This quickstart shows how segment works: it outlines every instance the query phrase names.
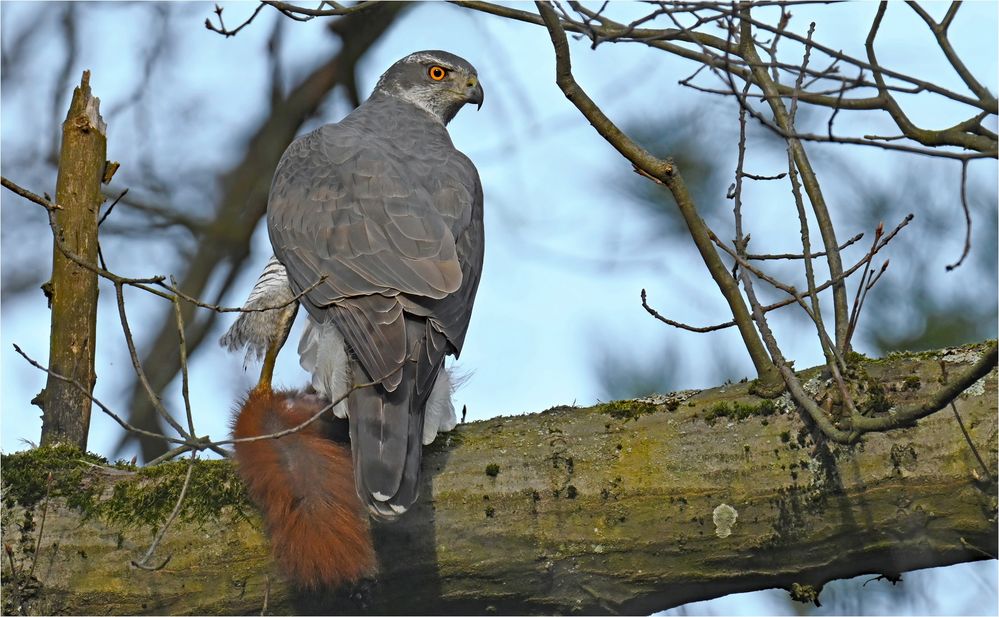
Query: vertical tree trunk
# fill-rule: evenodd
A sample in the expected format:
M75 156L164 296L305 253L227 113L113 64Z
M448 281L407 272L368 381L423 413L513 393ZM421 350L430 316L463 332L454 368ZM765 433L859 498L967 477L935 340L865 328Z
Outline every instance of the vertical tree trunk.
M56 240L54 244L51 286L51 307L52 313L49 364L52 371L75 381L92 393L96 377L94 369L97 301L98 296L97 275L63 254L63 248L86 263L96 265L98 216L102 199L100 189L106 163L106 125L99 113L99 99L92 96L89 84L89 71L84 71L80 86L76 88L64 123L55 201L61 209L54 214ZM90 420L91 399L72 384L50 375L42 395L43 419L41 441L43 445L59 442L71 443L85 450Z

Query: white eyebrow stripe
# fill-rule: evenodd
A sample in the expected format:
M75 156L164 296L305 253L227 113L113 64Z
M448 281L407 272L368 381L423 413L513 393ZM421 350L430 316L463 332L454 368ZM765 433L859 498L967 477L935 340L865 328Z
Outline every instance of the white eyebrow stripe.
M405 60L406 63L412 63L433 62L442 65L442 66L451 70L455 70L455 67L441 58L430 54L418 53L408 56Z

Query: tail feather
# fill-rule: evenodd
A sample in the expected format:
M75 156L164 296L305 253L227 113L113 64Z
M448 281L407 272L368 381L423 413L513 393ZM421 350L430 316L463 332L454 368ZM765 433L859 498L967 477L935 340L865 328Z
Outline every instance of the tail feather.
M322 433L319 421L305 428L278 439L265 439L235 444L237 465L252 499L261 510L269 533L275 558L285 573L299 586L309 588L340 585L357 581L375 570L375 558L367 518L355 490L349 447L328 440ZM233 433L236 438L256 437L292 428L310 418L326 404L322 399L292 392L263 392L253 391L242 406L235 420Z
M406 511L419 497L421 457L428 399L442 369L447 346L444 337L435 331L428 320L409 319L405 322L409 358L397 373L400 378L395 388L390 391L380 385L353 391L349 398L351 444L355 469L355 480L360 497L371 513L384 518L392 518ZM443 425L447 425L446 409L440 409L431 421L433 434ZM365 374L362 361L352 359L350 373L355 376ZM449 388L445 377L439 397L449 400ZM439 400L435 405L444 405Z
M399 386L392 392L387 392L380 386L356 389L349 395L351 445L358 493L370 511L378 516L392 516L393 512L385 502L391 499L399 490L407 460L408 438L408 428L411 421L410 398L412 391L412 379L404 375ZM357 360L351 360L353 374L359 374L363 370ZM407 365L402 371L412 371Z

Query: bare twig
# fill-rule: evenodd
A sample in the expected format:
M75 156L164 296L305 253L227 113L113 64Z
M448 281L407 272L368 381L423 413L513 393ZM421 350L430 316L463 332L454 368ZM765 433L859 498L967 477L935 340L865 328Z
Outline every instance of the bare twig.
M114 208L124 196L128 193L129 189L125 188L119 195L108 207L98 221L98 228L106 220L111 213Z
M797 260L802 259L806 256L800 253L766 254L755 254L747 253L745 257L749 260L763 261L764 260ZM841 251L862 239L864 235L862 232L857 234L838 247ZM825 256L827 254L823 251L809 254L813 258ZM781 174L782 177L787 174Z
M846 342L848 350L858 322L863 300L869 287L868 282L868 277L873 275L873 271L868 268L870 263L873 258L880 240L883 235L883 223L880 223L876 229L873 243L871 249L867 254L863 260L864 268L857 290L851 312Z
M938 46L947 58L951 65L968 87L980 100L985 105L995 105L996 98L986 87L981 84L967 68L953 48L947 35L947 30L959 7L961 2L953 2L942 22L936 23L923 7L913 1L909 0L907 3L924 21L935 36Z
M47 199L19 186L5 177L0 177L0 183L3 187L28 200L41 206L50 212L56 210L62 210L61 206L53 203Z
M77 381L49 369L27 355L17 344L13 344L14 350L32 366L56 378L72 385L82 393L86 392L90 400L104 413L113 420L123 429L129 432L162 439L172 443L182 444L199 445L196 441L181 439L147 431L133 426L124 420L98 399L88 392L86 388Z
M962 265L971 248L971 242L972 222L970 210L967 198L967 179L968 165L967 161L962 161L961 175L960 194L961 203L965 221L965 239L962 252L958 260L954 263L946 266L946 270L949 272Z
M225 36L227 38L234 36L253 21L265 6L262 2L256 8L251 15L238 26L231 30L227 29L224 24L222 14L224 9L216 4L214 11L217 16L219 23L217 27L211 23L210 17L205 19L205 27L209 30Z
M178 331L180 361L182 381L182 398L184 402L188 425L188 430L190 435L196 434L190 400L188 368L187 363L187 345L185 335L184 323L179 299L175 298L172 303ZM171 283L175 288L177 285L175 279L171 276Z
M155 571L160 570L168 564L173 555L168 555L162 563L156 566L149 566L148 562L164 536L166 532L180 511L188 489L196 461L196 453L192 453L185 478L180 493L173 509L167 519L157 533L145 555L139 561L131 560L131 565L138 568L149 571Z
M950 406L961 430L964 437L977 461L986 475L990 482L994 482L994 476L991 471L982 458L972 440L954 403L951 399Z
M116 282L114 286L120 322L134 371L158 414L181 436L187 438L193 437L179 424L165 408L156 392L152 389L139 358L127 317L123 293L123 286Z
M40 552L41 546L47 514L53 476L51 471L47 474L46 485L46 490L42 510L42 514L35 547L31 565L28 575L29 578L33 576Z
M674 327L692 332L703 333L712 332L736 325L734 321L727 322L712 326L701 327L693 326L672 320L663 316L647 303L646 289L642 289L640 294L642 306L651 316L660 321Z

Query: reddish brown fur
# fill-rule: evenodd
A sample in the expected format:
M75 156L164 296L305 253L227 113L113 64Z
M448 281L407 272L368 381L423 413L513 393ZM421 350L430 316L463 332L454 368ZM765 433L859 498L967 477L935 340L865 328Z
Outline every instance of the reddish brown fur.
M277 439L267 439L235 444L235 450L239 471L253 500L262 511L270 537L275 558L288 577L301 587L313 588L351 583L374 571L375 559L367 517L356 494L349 447L331 441L322 435L319 421L304 429ZM237 438L254 437L284 430L302 423L321 409L322 401L296 392L264 392L252 391L235 419L233 435Z

